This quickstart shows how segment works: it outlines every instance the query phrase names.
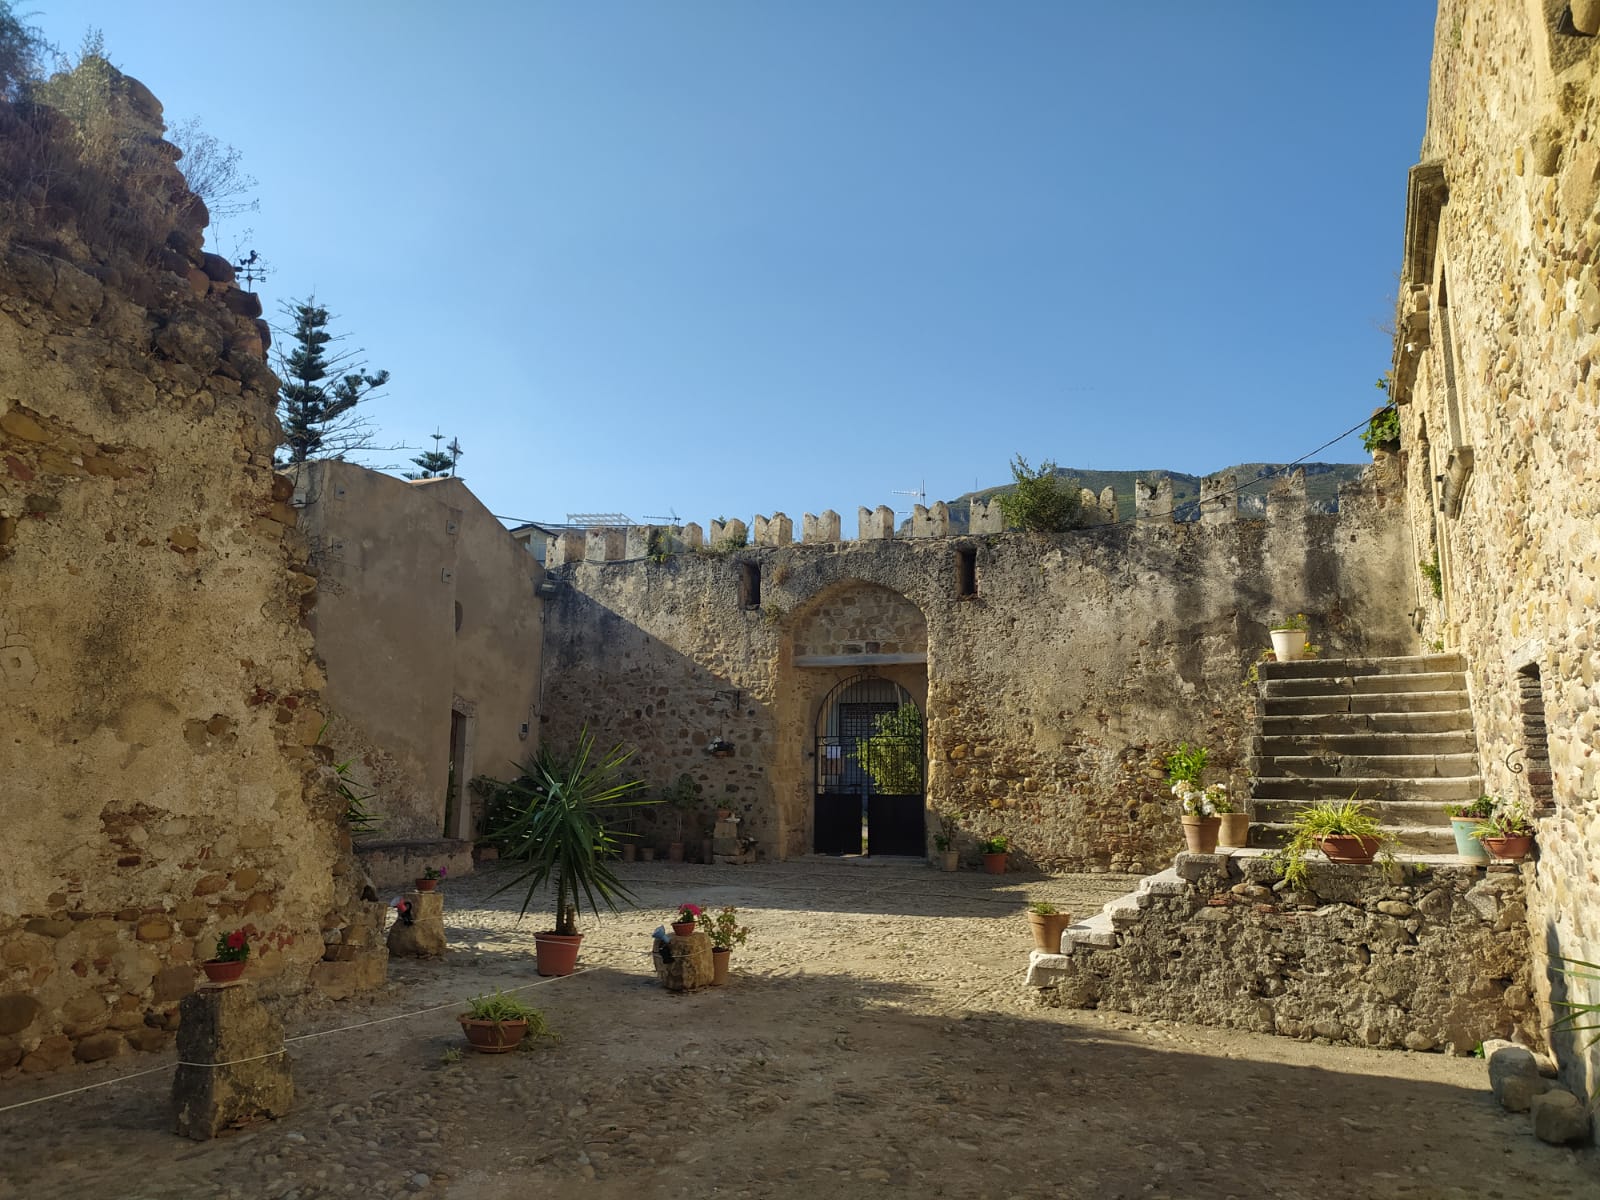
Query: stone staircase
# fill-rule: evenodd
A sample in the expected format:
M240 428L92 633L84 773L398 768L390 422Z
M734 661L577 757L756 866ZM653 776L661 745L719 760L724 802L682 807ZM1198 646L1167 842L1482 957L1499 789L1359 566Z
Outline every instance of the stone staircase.
M1405 657L1307 660L1261 664L1258 729L1250 765L1253 778L1252 845L1275 846L1287 841L1293 812L1319 800L1359 798L1399 840L1401 851L1419 854L1453 854L1454 842L1444 804L1474 799L1483 792L1461 657L1452 653Z

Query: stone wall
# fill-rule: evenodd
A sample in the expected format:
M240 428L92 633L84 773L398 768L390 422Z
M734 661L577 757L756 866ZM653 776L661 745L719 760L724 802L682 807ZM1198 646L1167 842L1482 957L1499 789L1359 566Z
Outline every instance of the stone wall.
M1145 886L1100 918L1068 929L1065 954L1033 953L1028 980L1045 1004L1090 1008L1101 1007L1179 1021L1385 1048L1446 1049L1465 1056L1488 1038L1518 1036L1539 1044L1529 984L1524 878L1516 869L1461 866L1341 866L1312 863L1306 891L1290 891L1266 856L1179 854L1173 870L1144 881Z
M25 122L0 101L8 137L6 153L49 152L60 188L17 199L0 250L0 741L0 827L5 828L5 887L0 890L0 1071L39 1071L169 1044L178 1008L220 932L245 927L255 946L248 974L270 993L298 989L314 978L340 991L382 969L382 953L328 952L325 942L356 947L374 939L382 909L361 903L336 799L311 748L321 721L321 677L300 619L309 586L286 481L273 475L275 379L264 364L258 300L234 287L227 262L202 250L203 207L186 190L161 133L160 105L136 81L115 78L127 146L145 155L142 200L172 196L155 227L132 221L115 177L74 168L72 130L46 113ZM90 204L110 217L85 219Z
M1573 32L1566 4L1539 0L1493 5L1447 0L1440 4L1423 160L1411 173L1395 359L1409 509L1421 560L1441 563L1440 598L1419 571L1414 589L1422 637L1464 651L1486 785L1496 794L1526 798L1538 811L1538 863L1530 891L1531 936L1538 951L1600 960L1600 647L1595 616L1600 595L1600 419L1600 279L1594 257L1600 229L1600 38ZM1554 1045L1572 1089L1586 1095L1600 1078L1600 1050L1582 1054L1568 1038ZM1537 971L1538 992L1567 996L1558 972ZM1594 5L1573 4L1570 16L1592 26ZM1594 988L1571 998L1600 1003Z
M302 467L295 496L317 576L317 602L310 621L328 679L325 697L331 721L324 739L372 799L367 805L382 818L376 835L388 842L473 838L478 832L481 802L466 782L482 771L502 777L535 750L542 628L541 603L535 590L544 570L457 478L410 482L344 462L318 462ZM422 850L439 858L449 849ZM403 882L409 874L379 881Z
M566 535L550 547L558 594L547 606L543 736L568 745L582 725L640 750L633 769L655 787L687 770L702 788L689 839L719 803L736 809L765 856L779 858L811 852L816 729L828 691L857 672L893 678L925 707L930 805L961 813L963 848L971 857L977 838L1006 833L1021 863L1143 869L1168 858L1181 840L1159 758L1180 740L1206 743L1242 787L1249 717L1240 685L1277 612L1306 611L1329 654L1393 654L1416 648L1405 622L1413 554L1398 508L1398 479L1378 472L1344 495L1339 515L1311 513L1292 483L1280 488L1265 520L1242 520L1219 488L1203 521L1176 525L1160 503L1142 504L1144 519L1049 537L997 533L952 538L931 530L895 539L892 517L862 509L862 539L839 542L837 520L806 519L814 540L795 545L787 518L758 519L755 546L714 526L711 551L642 554L646 545L699 545L698 527L649 540L645 532L605 530ZM730 758L706 752L720 738L734 744ZM974 593L961 595L966 554Z

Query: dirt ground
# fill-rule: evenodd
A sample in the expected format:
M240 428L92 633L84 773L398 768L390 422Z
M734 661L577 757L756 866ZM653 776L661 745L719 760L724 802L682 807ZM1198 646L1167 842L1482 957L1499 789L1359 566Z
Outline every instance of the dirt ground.
M1022 907L1035 898L1084 914L1131 887L1131 877L944 875L916 863L812 860L737 869L645 863L620 868L644 907L589 923L578 976L541 982L532 969L532 933L550 925L544 903L519 924L520 892L489 897L504 868L447 885L449 953L442 962L395 961L380 995L289 1016L291 1038L444 1004L441 1010L292 1042L297 1109L289 1116L199 1144L171 1134L170 1070L0 1114L0 1198L299 1200L348 1196L513 1200L546 1195L605 1198L854 1196L1175 1198L1600 1197L1597 1151L1549 1148L1491 1101L1481 1061L1424 1054L1366 1051L1096 1013L1033 1009L1021 986L1030 941ZM676 996L656 986L648 958L650 931L681 901L737 905L754 932L735 956L731 986ZM517 1055L460 1055L456 1000L485 990L524 987L562 1038ZM0 1087L0 1107L160 1064L142 1056Z

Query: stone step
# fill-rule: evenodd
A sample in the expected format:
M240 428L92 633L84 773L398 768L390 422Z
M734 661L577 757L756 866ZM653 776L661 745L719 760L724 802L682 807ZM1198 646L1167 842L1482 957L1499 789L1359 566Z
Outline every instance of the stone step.
M1424 800L1440 804L1474 799L1483 794L1482 778L1475 775L1424 779L1370 776L1350 776L1305 778L1286 776L1257 776L1252 785L1253 799L1266 798L1309 801L1349 799L1353 794L1361 801L1395 801Z
M1413 855L1446 856L1449 862L1470 862L1454 854L1455 846L1453 834L1448 827L1385 825L1385 831L1398 839L1393 852L1403 857ZM1251 826L1251 847L1275 849L1288 843L1293 835L1293 827L1286 823L1262 822Z
M1261 781L1283 777L1336 781L1347 776L1404 779L1458 778L1479 775L1476 754L1397 754L1310 754L1264 755L1253 758L1251 767L1252 775Z
M1263 699L1263 714L1268 718L1293 715L1347 713L1372 714L1411 713L1457 711L1464 707L1464 696L1460 690L1403 693L1346 693L1299 696L1271 696Z
M1446 833L1450 833L1449 818L1445 813L1443 804L1430 800L1384 800L1369 802L1368 809L1385 826L1443 829ZM1259 796L1251 801L1252 823L1287 825L1295 813L1309 806L1306 800Z
M1442 672L1455 673L1465 672L1466 665L1460 654L1443 653L1400 657L1303 659L1290 662L1268 662L1259 664L1258 673L1263 680L1354 675L1393 675Z
M1471 711L1464 704L1456 708L1419 712L1333 712L1318 714L1289 714L1267 713L1262 720L1262 733L1267 736L1307 736L1315 734L1351 735L1361 733L1376 734L1423 733L1464 733L1473 743Z
M1438 732L1324 733L1271 734L1256 739L1253 749L1257 757L1270 758L1316 754L1343 756L1364 755L1476 755L1476 741L1469 729Z
M1459 672L1421 672L1397 675L1356 675L1305 677L1266 680L1262 686L1262 695L1269 700L1281 697L1333 695L1405 695L1413 693L1444 692L1462 693L1465 687L1464 675Z

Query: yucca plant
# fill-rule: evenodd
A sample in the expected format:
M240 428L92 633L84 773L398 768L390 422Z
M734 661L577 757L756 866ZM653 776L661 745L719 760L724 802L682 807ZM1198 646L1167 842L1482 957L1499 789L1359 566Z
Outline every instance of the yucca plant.
M1388 862L1393 858L1394 836L1384 830L1376 817L1353 794L1347 801L1323 801L1300 810L1292 816L1292 839L1272 857L1284 879L1297 889L1305 886L1310 878L1305 855L1318 848L1326 837L1345 836L1378 841L1381 856Z
M1600 1002L1585 1002L1566 1000L1552 1000L1552 1006L1566 1010L1551 1023L1551 1032L1590 1033L1595 1034L1580 1045L1580 1049L1586 1051L1600 1043ZM1600 963L1552 955L1552 961L1565 978L1569 995L1574 982L1583 981L1600 985ZM1591 1091L1591 1096L1600 1096L1600 1080Z
M577 935L577 916L584 904L598 916L602 903L609 911L620 911L618 900L634 903L633 895L617 878L611 867L618 844L605 825L609 810L650 805L660 801L635 795L643 781L623 777L622 769L634 753L619 746L597 755L593 735L584 727L572 752L564 756L545 746L524 769L524 775L502 787L503 825L490 833L507 858L526 868L496 892L527 884L521 911L524 916L537 893L553 879L556 893L556 934Z

